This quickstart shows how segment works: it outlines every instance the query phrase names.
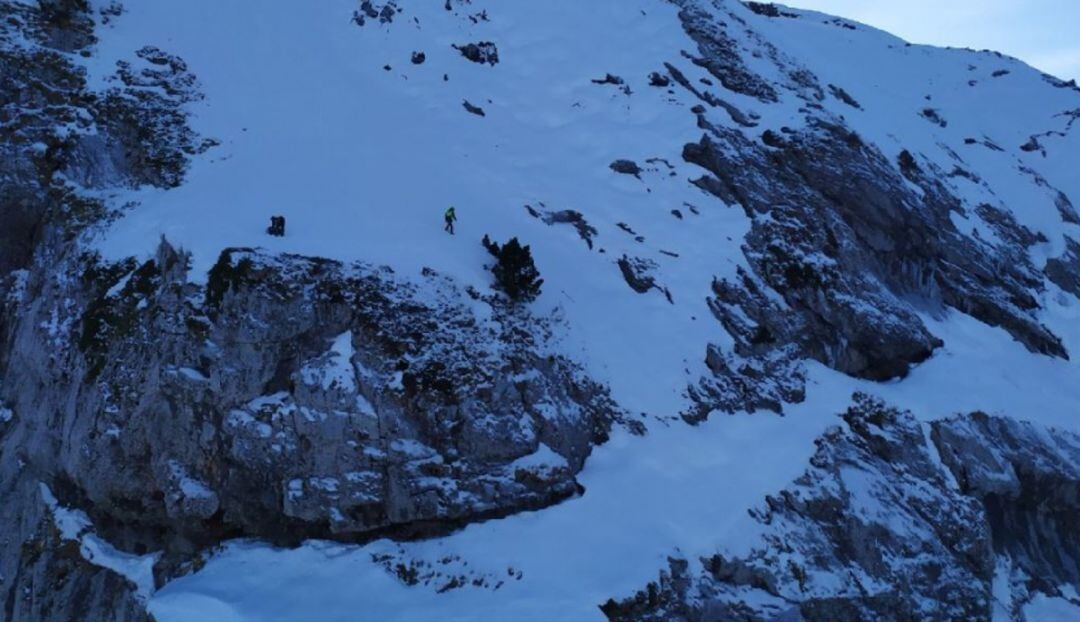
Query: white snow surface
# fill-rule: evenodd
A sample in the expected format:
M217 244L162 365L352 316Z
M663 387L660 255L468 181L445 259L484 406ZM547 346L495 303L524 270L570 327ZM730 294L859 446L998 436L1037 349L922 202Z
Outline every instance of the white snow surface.
M181 188L118 193L112 200L140 204L92 243L107 257L150 256L161 235L193 253L194 277L204 275L224 247L242 246L390 265L408 277L427 265L478 289L491 283L479 237L519 237L531 246L546 285L534 311L566 318L559 348L612 388L613 397L630 412L668 418L682 410L685 386L703 374L706 343L731 343L704 303L711 282L745 264L739 245L750 225L741 208L727 205L686 183L701 172L681 160L682 146L699 138L689 93L647 87L647 75L671 61L693 81L708 75L679 54L697 47L682 30L674 7L661 0L479 0L448 13L441 2L408 2L391 26L351 23L355 0L232 2L217 0L128 0L123 15L104 28L88 72L92 83L103 84L117 62L150 43L185 59L207 98L189 105L195 130L222 143L194 160ZM200 571L170 583L153 596L149 606L159 622L313 620L602 620L598 604L642 588L674 554L736 553L751 543L757 527L745 512L802 472L819 436L859 389L880 396L928 420L976 409L1074 430L1080 395L1076 363L1032 355L1006 333L956 313L925 321L947 345L904 380L883 384L858 381L811 363L807 402L787 408L787 415L716 416L697 428L649 417L649 434L638 438L620 432L593 453L580 477L586 493L553 508L470 526L445 538L401 544L381 540L362 547L313 541L292 551L254 542L231 542ZM1080 95L1053 87L1017 60L980 53L915 46L859 24L854 31L820 14L799 11L800 19L764 19L731 2L732 10L765 40L857 99L860 111L831 98L822 103L892 158L905 148L948 171L958 153L984 181L950 181L969 208L986 201L1010 209L1021 223L1048 236L1034 251L1037 265L1063 251L1063 233L1080 227L1062 224L1051 194L1019 169L1028 166L1074 199L1080 198L1080 131L1041 138L1049 156L1017 149L1033 134L1064 129L1063 111L1080 108ZM388 550L430 561L458 555L475 572L510 578L497 590L467 586L437 595L435 585L407 587L371 558ZM725 92L725 99L762 117L750 134L801 124L800 102L787 93L774 105ZM1072 352L1080 352L1077 300L1051 287L1042 319ZM653 260L674 304L655 291L641 296L628 289L613 261L625 254ZM592 251L568 225L548 226L526 214L526 203L542 210L579 210L598 231ZM471 64L450 46L480 40L496 41L501 61L495 66ZM670 163L637 179L608 170L612 160L657 158ZM287 236L273 239L263 232L272 213L288 217ZM590 82L608 73L625 77L634 94ZM353 354L346 334L333 344L335 362L345 366ZM457 206L457 236L442 232L442 211ZM1051 620L1056 603L1033 602L1029 618ZM933 107L949 124L939 128L918 114ZM782 80L764 59L752 63L766 78ZM994 141L1005 151L965 144L965 138ZM474 24L459 13L483 11L491 18ZM463 99L485 109L484 118L465 112ZM616 227L624 221L646 240L639 242ZM425 51L425 64L410 64L412 51Z
M552 450L548 445L541 443L538 449L533 453L515 460L510 466L514 469L546 469L567 468L568 464L565 458Z
M355 379L356 375L352 363L352 358L355 353L352 343L352 334L350 330L339 335L331 341L330 348L324 357L315 363L306 366L300 370L301 379L306 383L315 386L319 386L325 391L336 388L349 393L356 392L357 388ZM371 411L370 405L365 402L361 402L365 411Z
M1070 622L1080 619L1080 605L1075 597L1071 599L1056 597L1050 597L1040 593L1035 596L1030 604L1026 605L1023 610L1026 619L1032 622Z

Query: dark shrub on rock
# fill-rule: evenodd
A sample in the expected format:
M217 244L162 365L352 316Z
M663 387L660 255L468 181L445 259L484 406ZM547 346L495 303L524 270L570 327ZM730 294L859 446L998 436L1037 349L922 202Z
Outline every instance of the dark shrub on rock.
M501 246L485 235L481 243L497 261L491 269L496 281L496 288L504 292L514 302L531 302L539 295L543 282L535 265L529 245L522 246L515 236Z

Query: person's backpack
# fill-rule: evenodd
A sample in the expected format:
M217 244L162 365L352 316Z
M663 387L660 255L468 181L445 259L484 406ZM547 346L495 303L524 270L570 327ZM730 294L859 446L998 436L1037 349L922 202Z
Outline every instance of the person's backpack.
M284 236L285 224L285 218L282 216L271 216L271 223L267 230L268 235L280 237Z

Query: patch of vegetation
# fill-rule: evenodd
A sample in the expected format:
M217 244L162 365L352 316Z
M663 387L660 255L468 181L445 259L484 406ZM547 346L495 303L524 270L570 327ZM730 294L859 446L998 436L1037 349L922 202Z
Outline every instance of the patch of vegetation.
M209 272L208 278L206 300L208 308L219 311L221 302L227 292L237 288L249 279L254 269L254 263L250 258L244 257L234 265L232 261L232 253L238 249L225 249L219 256L218 260Z
M164 188L176 187L181 183L188 164L187 153L194 151L194 134L188 127L185 113L169 100L149 91L136 91L130 94L114 89L106 94L98 106L99 122L104 125L109 136L120 142L124 147L133 180L138 184L146 184Z
M909 179L915 178L922 171L913 155L909 151L905 149L898 155L898 162L902 173Z
M104 366L109 342L126 337L133 331L138 319L139 303L153 295L159 286L161 273L155 262L151 260L136 268L121 290L112 296L105 291L88 305L81 319L81 329L77 345L90 364L89 378L97 378ZM83 273L83 279L94 279L98 270L89 268ZM104 273L115 275L115 268ZM110 280L115 284L116 278Z
M513 302L531 302L540 294L543 281L540 277L528 245L522 246L515 236L501 246L485 235L481 243L497 261L491 269L496 281L496 288L504 292Z
M453 405L460 402L456 394L454 381L449 376L453 376L442 362L434 361L429 363L422 369L415 373L407 371L402 374L402 384L406 391L406 395L413 396L420 394L433 394L438 396L445 405Z

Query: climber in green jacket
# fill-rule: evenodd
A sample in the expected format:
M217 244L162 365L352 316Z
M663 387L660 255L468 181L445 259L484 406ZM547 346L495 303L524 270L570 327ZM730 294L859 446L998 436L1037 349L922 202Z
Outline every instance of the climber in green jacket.
M444 230L450 233L450 234L454 234L454 223L457 219L454 206L450 206L446 211L444 215L445 223Z

